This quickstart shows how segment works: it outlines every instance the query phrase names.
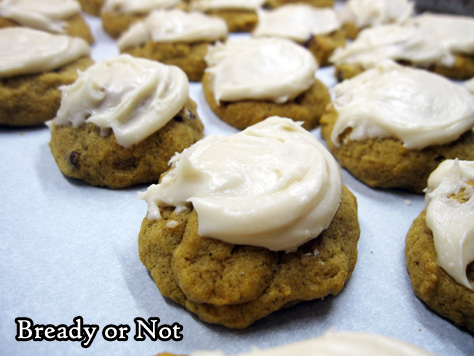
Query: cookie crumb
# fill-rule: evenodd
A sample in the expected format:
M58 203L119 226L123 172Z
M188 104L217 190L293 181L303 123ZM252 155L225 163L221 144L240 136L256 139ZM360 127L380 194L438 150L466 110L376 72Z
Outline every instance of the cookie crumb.
M178 225L179 227L179 223L177 221L172 220L168 222L167 222L166 226L171 229L173 229L177 227Z
M313 255L316 256L320 255L319 254L319 250L317 249L316 249L313 251Z
M422 329L418 329L419 332L422 332Z
M371 249L370 253L373 254L374 253Z

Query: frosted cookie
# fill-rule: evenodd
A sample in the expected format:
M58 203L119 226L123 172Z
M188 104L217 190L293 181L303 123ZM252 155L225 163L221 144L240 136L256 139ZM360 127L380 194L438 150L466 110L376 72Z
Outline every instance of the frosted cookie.
M105 1L106 0L78 0L81 5L82 9L87 13L94 16L100 16L101 9Z
M114 38L118 37L132 25L136 21L145 19L148 14L154 10L175 8L180 2L179 0L106 0L101 10L101 18L104 31Z
M83 39L60 35L56 35L23 27L0 28L0 125L15 126L30 126L42 124L46 121L54 118L59 107L61 98L59 87L73 82L77 77L77 71L85 69L94 62L89 57L90 47Z
M422 193L429 175L442 160L456 158L474 160L474 97L462 87L436 74L423 70L404 67L388 61L349 80L344 81L334 88L335 96L333 104L321 120L322 134L332 152L343 166L357 178L372 187L407 189L417 193Z
M128 53L134 56L156 60L166 64L175 65L183 70L191 81L201 81L206 66L205 57L209 45L219 40L226 40L228 32L226 24L224 20L206 15L198 12L186 12L176 9L174 10L157 10L151 13L145 20L136 22L119 38L118 45L121 53Z
M474 17L435 14L422 14L412 19L412 24L419 27L432 34L444 47L448 49L453 56L455 61L453 65L435 65L434 71L449 78L465 80L474 77Z
M316 8L312 6L304 4L288 4L273 10L260 9L257 11L259 19L258 24L252 35L255 37L278 37L287 38L308 48L318 61L319 65L324 66L329 64L328 60L335 48L345 45L345 35L333 9L325 8Z
M361 30L366 28L378 26L386 24L405 24L414 13L414 2L407 0L347 0L338 12L339 18L348 37L352 39L356 38Z
M333 7L334 5L334 0L266 0L265 2L265 6L269 8L275 8L289 4L305 4L310 5L314 7Z
M149 206L147 217L143 220L139 237L139 258L149 270L162 295L182 305L206 322L220 324L230 328L244 328L273 312L305 300L319 299L331 294L337 294L351 275L357 259L357 244L359 233L356 199L342 183L339 167L330 153L307 131L289 119L272 117L239 133L227 137L214 135L200 141L171 160L171 168L161 179L159 184L150 186L147 191L139 195Z
M406 258L408 271L415 294L433 310L461 327L465 327L474 334L474 189L474 161L447 160L441 163L437 169L430 175L426 195L426 207L416 219L412 225L406 239Z
M225 20L228 26L229 32L249 32L253 30L258 22L257 9L261 7L265 2L265 0L192 0L189 7L193 11L200 11L212 16L216 16Z
M352 42L345 47L336 49L330 59L336 68L336 77L340 80L351 78L365 70L372 68L384 59L389 59L400 62L405 65L413 66L433 70L437 67L453 67L457 66L454 56L434 37L430 31L414 26L383 25L377 27L365 29L360 34L355 41Z
M222 120L239 129L245 128L274 115L291 118L296 121L302 121L305 128L310 129L318 125L320 117L330 100L328 89L324 84L315 78L317 64L311 53L304 48L289 40L276 38L257 38L238 41L230 41L210 47L206 59L208 66L202 82L205 97L211 108Z
M126 55L122 55L96 64L80 74L76 82L69 86L63 87L61 106L55 118L50 124L51 132L50 148L60 170L66 176L83 180L92 185L120 188L156 181L162 172L167 169L169 160L175 153L181 151L201 138L203 127L196 113L196 105L188 97L188 81L185 74L179 68L144 59L139 59Z
M318 337L314 338L265 349L254 348L248 352L236 354L234 356L289 356L293 355L306 356L388 356L392 355L403 356L435 356L413 344L393 338L376 334L362 332L334 331L329 331ZM191 356L226 356L222 351L204 351L191 352ZM160 354L158 355L167 356L172 355L167 353Z
M75 0L4 0L0 2L0 28L22 26L53 33L80 37L84 39L89 43L93 43L93 38L89 28L80 13L81 9L80 4Z

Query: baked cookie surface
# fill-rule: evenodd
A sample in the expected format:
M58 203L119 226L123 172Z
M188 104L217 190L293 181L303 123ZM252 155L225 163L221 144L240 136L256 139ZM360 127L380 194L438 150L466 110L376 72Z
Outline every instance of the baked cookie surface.
M0 125L13 126L28 126L39 125L53 118L59 108L61 100L61 93L58 87L73 83L77 78L77 70L83 71L94 63L89 57L83 57L72 63L63 66L55 70L48 72L36 74L19 75L8 78L0 78Z
M144 183L149 183L157 180L161 173L167 169L169 159L176 153L191 145L202 137L203 126L197 115L195 102L189 100L183 109L161 129L139 143L127 148L118 144L116 139L112 132L105 136L101 135L101 131L99 127L93 124L82 125L77 128L52 124L50 148L57 164L62 173L69 177L83 180L91 185L115 188L122 188Z
M340 206L329 227L316 238L298 248L296 252L288 253L271 251L264 248L229 244L210 238L202 237L197 234L198 226L197 215L194 210L179 214L168 208L162 209L162 219L158 221L143 220L139 237L139 251L140 259L149 270L162 295L182 305L206 322L221 324L230 328L245 328L257 320L275 311L306 300L319 299L331 294L335 295L341 290L353 271L357 258L357 244L360 231L357 218L357 203L355 197L344 187ZM170 225L171 221L178 223Z
M105 1L106 0L78 0L81 5L82 9L89 14L95 16L99 16L100 14L101 9Z
M300 3L307 4L311 5L315 7L330 7L334 6L334 0L266 0L265 5L271 8L275 8L286 4Z

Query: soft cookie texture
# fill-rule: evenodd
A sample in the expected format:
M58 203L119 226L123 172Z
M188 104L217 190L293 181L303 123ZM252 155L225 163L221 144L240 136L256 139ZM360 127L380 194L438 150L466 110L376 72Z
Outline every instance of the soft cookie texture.
M83 10L89 14L96 16L99 16L100 14L101 9L105 1L106 0L78 0L81 5Z
M232 102L216 102L214 94L211 89L211 76L205 72L202 82L204 94L207 101L211 108L219 118L231 125L239 129L244 129L273 115L278 116L291 118L295 121L299 121L303 122L303 127L309 130L315 127L319 124L319 120L330 100L330 96L327 88L323 83L318 80L307 90L292 100L279 104L269 100L243 100Z
M164 207L161 211L162 220L149 221L146 217L143 221L139 237L139 254L142 262L149 270L162 295L182 305L206 322L220 324L230 328L243 328L277 310L291 306L306 300L319 299L331 294L337 295L351 275L357 261L357 244L360 233L357 216L357 201L349 190L344 186L341 203L328 229L291 253L271 251L265 248L231 244L198 235L198 218L194 209L177 215L172 208Z
M332 142L331 134L338 115L337 111L332 106L321 119L321 132L330 150L338 160L342 167L346 168L357 178L372 187L389 188L399 188L422 194L430 174L443 160L457 158L465 160L474 160L474 132L470 129L458 139L448 144L440 145L432 145L420 150L410 149L405 148L400 140L393 138L370 138L359 141L354 141L349 139L350 129L346 130L342 135L341 140L342 144L337 148Z
M410 229L406 238L406 259L408 271L415 294L434 311L452 321L458 326L467 328L472 333L474 333L474 292L465 287L457 282L440 267L437 262L437 254L434 243L432 231L428 227L426 223L426 211L423 211L414 221ZM472 285L474 282L474 263L470 263L467 268L467 276ZM462 191L454 197L462 202L463 196ZM474 180L469 183L474 187Z
M287 4L298 3L302 3L311 5L317 7L330 7L334 6L334 0L267 0L266 2L266 6L273 8L281 6Z
M71 63L54 70L47 72L35 74L21 75L0 79L0 125L13 126L30 126L39 125L55 117L56 113L60 106L61 98L60 86L71 84L78 78L77 70L83 71L93 64L93 60L88 57L83 57Z
M193 101L189 100L185 107L162 128L144 140L128 148L119 145L112 131L103 136L99 127L91 123L75 128L70 125L58 126L53 123L51 127L51 140L50 145L51 151L61 172L66 176L83 180L92 185L114 188L122 188L144 183L149 183L157 180L161 173L167 170L169 160L174 154L193 144L202 137L203 126L196 113L196 105Z

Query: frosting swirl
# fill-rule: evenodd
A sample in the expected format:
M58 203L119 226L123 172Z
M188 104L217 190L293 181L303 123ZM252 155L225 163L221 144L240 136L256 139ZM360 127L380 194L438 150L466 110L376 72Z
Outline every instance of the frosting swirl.
M208 66L206 72L211 74L212 90L215 96L216 102L223 101L235 101L247 99L257 99L272 100L278 103L282 103L292 99L313 85L317 66L316 60L308 50L287 39L273 38L258 38L252 39L228 41L224 44L220 43L210 47L206 59Z
M474 187L466 183L470 181L474 186L474 161L446 160L440 164L436 170L429 176L426 198L427 202L426 213L426 225L431 229L438 258L438 265L459 283L469 289L474 290L467 277L466 272L467 265L474 260ZM459 193L464 188L464 203L453 199L452 195Z
M412 149L421 149L430 145L443 144L453 141L474 126L474 97L462 87L440 76L424 70L404 67L390 61L385 61L376 67L337 85L334 89L335 95L334 106L339 115L331 135L331 140L336 146L340 145L339 135L343 133L346 128L351 127L350 139L355 140L378 137L394 137L403 141L405 147Z
M72 125L77 127L85 123L93 123L102 128L112 128L118 144L128 147L141 141L160 129L174 116L181 110L188 98L189 85L186 75L177 67L165 65L161 63L138 58L134 58L128 55L120 56L97 63L80 74L78 79L73 84L62 88L62 99L60 108L54 121L56 125Z
M104 12L118 13L135 14L145 14L150 12L156 9L163 9L175 7L181 0L105 0L104 4L101 11Z
M90 47L84 39L71 37L64 35L57 35L24 27L12 27L0 29L0 78L10 77L18 75L31 74L53 70L90 54Z
M190 10L201 11L219 10L228 9L254 10L260 7L265 3L265 0L193 0L190 5Z
M178 213L192 206L197 212L199 224L198 233L202 236L212 237L230 243L259 246L274 250L295 251L297 247L314 238L329 226L340 203L342 188L340 169L331 154L307 131L290 119L271 117L232 136L209 136L174 157L171 161L172 169L164 176L159 184L150 186L146 192L138 195L149 204L148 220L160 219L160 206L174 206Z

